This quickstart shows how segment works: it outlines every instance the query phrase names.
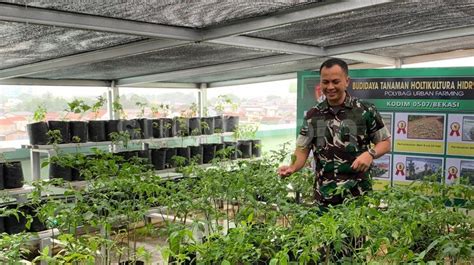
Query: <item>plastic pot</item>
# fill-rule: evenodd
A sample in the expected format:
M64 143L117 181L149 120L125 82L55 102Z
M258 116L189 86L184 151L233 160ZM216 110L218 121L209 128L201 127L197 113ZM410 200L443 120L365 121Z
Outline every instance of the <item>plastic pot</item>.
M70 143L71 135L70 133L69 122L65 121L58 121L50 120L52 121L48 121L48 126L50 131L53 131L58 130L60 133L61 137L61 141L57 143L60 143L58 144L66 143Z
M202 145L198 145L200 146L189 146L191 157L191 159L195 161L198 164L203 164L203 149Z
M137 152L137 156L142 159L143 159L146 164L150 164L151 162L151 151L149 150L138 150Z
M37 216L37 210L32 207L33 206L28 205L27 206L21 207L21 211L28 215L32 216L33 219L28 230L28 232L38 232L47 230L47 229L46 225L42 222L41 222Z
M220 133L224 132L223 116L215 116L213 117L214 121L214 133Z
M76 142L72 139L75 137L79 138L79 143L84 143L88 141L88 126L87 122L83 121L70 121L69 124L70 129L70 133L71 139L70 137L70 142Z
M177 154L175 155L182 157L186 160L184 165L180 165L182 166L186 166L189 165L190 160L191 156L190 149L189 147L178 147L177 149L176 147Z
M88 122L88 131L89 141L94 142L101 142L106 141L106 121L102 120L92 120Z
M168 118L162 118L162 123L161 123L163 127L163 137L172 137L176 136L176 131L174 119Z
M27 230L25 226L27 221L25 217L23 215L19 214L19 218L18 219L14 216L9 216L5 217L4 221L4 225L5 231L6 232L11 235L20 233Z
M64 180L67 181L72 181L73 179L72 175L72 171L70 167L64 166L61 165L56 162L52 161L49 165L49 175L51 179L59 178Z
M27 124L27 130L29 138L30 144L33 145L46 145L49 143L49 139L47 135L47 134L49 130L48 124L45 122L37 122L33 123Z
M123 126L123 130L127 132L130 136L130 139L140 139L142 133L140 125L137 119L134 119L130 120L123 120L122 122Z
M5 163L3 167L4 181L4 185L6 189L20 188L23 186L24 178L21 163L20 161L13 161L11 162Z
M112 141L111 133L118 133L122 131L123 131L123 127L122 120L107 120L106 123L106 140L108 141Z
M166 168L170 168L175 167L175 165L172 159L173 157L177 155L177 151L176 148L167 148L166 151Z
M165 137L164 127L163 124L163 120L161 119L152 119L152 126L153 138L161 138Z
M4 222L5 224L5 219L4 217L0 217L0 234L4 232L5 232L5 226Z
M85 180L85 177L81 174L79 169L73 168L71 168L71 171L72 181L81 181Z
M202 144L203 150L203 163L205 164L211 162L211 161L215 156L216 149L216 145L214 144Z
M165 169L166 163L166 149L164 148L160 148L162 149L151 149L151 151L152 163L156 171L157 170L161 170Z
M224 116L223 119L224 131L227 132L231 132L235 131L235 130L239 124L239 117L237 116Z
M141 119L137 119L138 123L140 127L141 132L140 137L141 135L141 139L149 139L153 137L153 124L152 120L144 118L139 118Z
M176 132L175 136L189 136L189 118L181 117L176 117L175 119L174 117L175 127L174 125Z
M226 149L230 149L230 153L228 154L228 158L232 160L238 159L237 158L237 153L238 155L237 148L237 142L230 141L226 141L225 143L224 141L224 146Z
M210 135L214 134L214 118L212 117L202 117L201 120L202 130L202 134L206 135Z
M262 150L261 144L261 140L257 139L251 140L252 142L252 156L255 157L260 157L261 155L261 148Z
M216 155L214 155L222 158L223 157L222 150L224 150L225 146L224 143L218 143L214 144L216 148Z
M134 157L138 157L138 151L123 151L115 154L123 157L125 161L130 161Z
M0 163L0 190L1 190L5 189L4 180L5 182L4 175L4 164L2 163Z
M250 140L239 140L237 143L237 149L240 151L238 155L239 158L251 158L252 156L252 141Z
M201 129L201 118L199 117L191 117L193 118L189 118L189 135L200 135L202 134Z

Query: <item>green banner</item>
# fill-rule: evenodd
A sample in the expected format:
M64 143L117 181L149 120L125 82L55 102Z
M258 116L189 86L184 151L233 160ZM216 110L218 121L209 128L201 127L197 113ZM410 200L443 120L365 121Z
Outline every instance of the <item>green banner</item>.
M350 95L373 103L381 113L386 125L392 133L392 152L374 161L377 169L375 178L381 180L389 180L396 183L417 180L440 171L444 176L443 181L447 183L455 182L458 177L462 176L470 178L471 183L474 184L474 120L474 68L470 67L455 68L370 69L362 70L350 70L349 75L351 79L348 89ZM297 134L306 112L324 98L319 87L319 73L312 71L298 72Z

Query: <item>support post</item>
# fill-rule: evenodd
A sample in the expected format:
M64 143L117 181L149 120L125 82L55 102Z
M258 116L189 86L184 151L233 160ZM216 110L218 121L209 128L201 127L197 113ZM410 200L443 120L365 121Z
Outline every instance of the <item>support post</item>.
M112 81L110 86L107 91L107 112L109 119L120 119L120 113L116 110L114 110L113 103L117 100L119 100L119 90L117 86L115 81Z
M204 116L205 112L205 108L207 108L207 94L208 84L206 83L201 83L200 86L198 94L198 100L199 116L202 117Z
M32 172L32 179L33 181L40 180L41 178L41 170L40 153L35 151L32 149L30 149L30 160Z

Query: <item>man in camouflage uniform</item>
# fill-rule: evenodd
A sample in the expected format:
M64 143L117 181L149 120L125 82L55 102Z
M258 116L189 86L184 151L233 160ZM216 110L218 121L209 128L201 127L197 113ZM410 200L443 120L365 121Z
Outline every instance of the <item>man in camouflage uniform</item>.
M296 160L292 165L279 167L278 172L283 177L288 176L302 168L307 160L310 150L313 151L316 167L315 198L318 203L323 206L341 204L346 197L361 195L372 188L369 170L373 160L390 151L390 133L385 126L380 115L372 104L364 102L350 96L346 90L349 83L348 68L347 64L342 60L333 58L326 61L320 66L320 85L326 99L308 111L303 125L297 140L297 147L295 151ZM370 148L371 142L375 147Z

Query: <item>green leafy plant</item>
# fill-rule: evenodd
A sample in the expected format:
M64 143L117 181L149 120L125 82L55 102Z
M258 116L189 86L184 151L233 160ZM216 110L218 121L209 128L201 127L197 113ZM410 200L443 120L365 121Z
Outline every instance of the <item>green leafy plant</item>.
M179 129L178 132L179 136L182 137L188 136L189 132L188 122L187 118L183 117L177 117L177 121Z
M131 139L131 137L128 131L122 131L118 132L114 132L110 133L111 140L114 145L122 144L124 148L127 148L129 143Z
M64 249L59 256L48 257L50 249L44 250L40 256L51 263L88 262L98 258L98 249L114 250L120 257L132 262L140 259L149 260L149 253L137 246L136 229L150 207L158 205L169 237L169 246L163 250L164 259L175 263L194 262L201 264L306 264L316 263L335 264L349 263L360 264L443 263L447 261L457 263L469 262L473 254L472 231L473 219L465 213L472 208L473 187L459 183L449 186L432 181L442 172L437 172L428 180L405 187L394 187L347 199L340 205L329 207L318 207L313 204L312 195L315 178L311 170L307 168L282 180L275 172L279 164L289 156L285 144L282 149L258 160L229 161L224 159L216 160L212 167L202 168L194 164L180 169L185 176L179 180L165 181L136 159L126 161L121 157L99 150L94 150L94 159L85 160L81 172L91 181L86 191L67 190L65 196L74 198L68 202L63 199L48 197L45 202L39 195L42 183L38 183L38 190L35 203L40 206L40 215L50 228L54 227L60 230L62 235L70 235L60 239ZM75 229L79 225L83 227L102 227L102 234L79 235ZM289 198L290 191L301 193L300 199ZM106 253L101 251L102 259L107 264L111 262ZM108 240L112 234L120 243Z
M259 128L259 124L245 124L237 126L233 133L232 137L236 140L241 139L255 139L256 137L257 132Z
M120 98L117 98L117 99L113 101L112 106L113 111L118 113L120 117L126 119L127 117L127 116L124 110L123 106L120 102Z
M98 96L96 102L91 106L91 110L94 114L94 119L97 119L100 111L103 107L107 101L105 97L101 96Z
M235 112L238 109L239 105L233 101L231 97L227 95L219 95L214 105L214 110L220 115L222 115L227 107L231 109L231 111Z
M90 106L86 104L84 100L76 99L75 99L72 101L67 103L68 107L64 110L66 113L64 116L65 119L69 113L81 114L81 117L88 111L92 108Z
M61 143L63 139L62 140L62 136L60 130L49 130L47 133L47 135L49 139L49 144L56 146L54 147L57 151L58 147L57 145Z
M151 110L153 117L167 117L169 114L170 110L170 106L167 104L161 104L157 105L153 105L151 106Z
M45 106L43 105L39 105L35 111L33 116L33 120L37 122L44 121L45 121L46 117L46 115L47 111Z
M4 233L0 237L0 261L4 264L17 264L21 262L30 251L26 246L27 243L30 239L30 235L26 233L22 233L11 235Z
M143 118L145 115L145 111L147 104L142 102L136 102L135 105L139 108L140 112L139 113L138 118Z

